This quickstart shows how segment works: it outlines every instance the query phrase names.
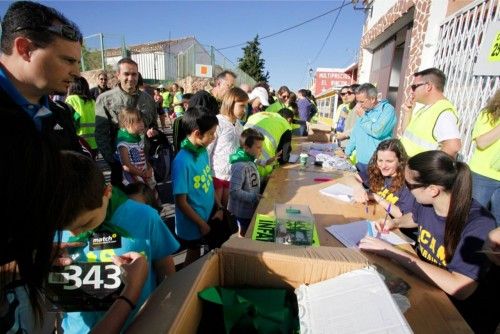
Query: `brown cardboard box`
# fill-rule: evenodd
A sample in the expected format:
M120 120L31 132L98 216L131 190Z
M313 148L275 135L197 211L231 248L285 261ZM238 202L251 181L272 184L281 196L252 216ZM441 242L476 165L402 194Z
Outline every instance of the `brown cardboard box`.
M317 142L331 142L332 140L332 135L330 130L327 130L315 128L311 128L308 135L307 139L308 141Z
M196 333L202 310L202 305L198 298L197 293L210 286L239 286L295 288L304 283L316 283L368 265L368 261L359 251L345 248L319 247L305 247L284 245L255 241L249 239L233 238L223 245L221 249L216 250L165 280L155 291L143 307L130 327L128 333Z

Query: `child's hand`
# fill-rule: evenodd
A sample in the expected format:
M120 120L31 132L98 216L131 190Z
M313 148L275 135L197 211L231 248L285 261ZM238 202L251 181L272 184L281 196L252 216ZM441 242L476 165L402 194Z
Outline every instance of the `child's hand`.
M223 217L224 211L220 209L215 212L215 213L212 217L213 220L218 220L222 221L223 219Z
M354 195L353 197L355 202L358 203L367 203L369 200L367 192L363 189L357 189L354 191Z
M207 235L210 231L211 230L210 226L206 223L204 223L204 224L200 226L200 231L203 236Z
M71 257L70 252L69 250L72 248L76 248L85 246L85 243L81 242L63 242L59 245L58 245L54 243L53 246L53 254L56 255L52 264L55 266L64 266L69 265L73 262L73 258Z

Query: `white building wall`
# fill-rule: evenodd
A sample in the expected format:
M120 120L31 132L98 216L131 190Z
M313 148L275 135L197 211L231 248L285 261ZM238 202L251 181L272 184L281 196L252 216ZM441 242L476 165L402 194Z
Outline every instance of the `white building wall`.
M371 15L367 21L366 30L367 31L376 24L381 17L391 8L396 4L398 0L374 0L372 3ZM437 1L441 1L443 0L439 0Z
M440 30L440 26L443 22L446 16L448 1L440 0L435 0L431 2L430 13L428 20L427 30L425 36L424 45L421 56L421 63L419 69L420 70L432 67L434 64L434 60L436 55L438 44L439 34Z

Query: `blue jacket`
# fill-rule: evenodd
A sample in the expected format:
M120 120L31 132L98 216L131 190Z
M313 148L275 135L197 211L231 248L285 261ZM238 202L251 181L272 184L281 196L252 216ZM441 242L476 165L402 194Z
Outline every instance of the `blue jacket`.
M352 131L350 137L350 139L345 150L346 155L350 156L355 149L357 161L364 164L368 164L379 143L384 140L391 138L392 134L397 122L395 110L393 106L385 99L379 102L375 107L367 111L364 116L358 118Z

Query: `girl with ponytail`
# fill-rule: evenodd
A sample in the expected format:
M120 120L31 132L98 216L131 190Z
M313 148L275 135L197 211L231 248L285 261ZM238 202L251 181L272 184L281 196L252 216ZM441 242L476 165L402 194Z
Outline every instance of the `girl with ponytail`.
M417 257L374 237L365 237L358 246L363 250L374 252L393 259L426 280L430 281L447 293L464 318L475 332L494 332L500 318L496 309L485 305L493 305L485 301L491 297L497 303L499 296L498 281L491 285L494 276L498 279L498 268L489 271L490 264L485 255L480 252L490 231L495 228L495 221L490 212L472 198L472 184L470 168L464 163L458 162L442 151L428 151L416 155L409 159L405 172L406 186L416 198L416 203L411 212L393 220L387 221L385 225L383 220L376 222L377 229L382 233L397 228L411 228L418 227Z

